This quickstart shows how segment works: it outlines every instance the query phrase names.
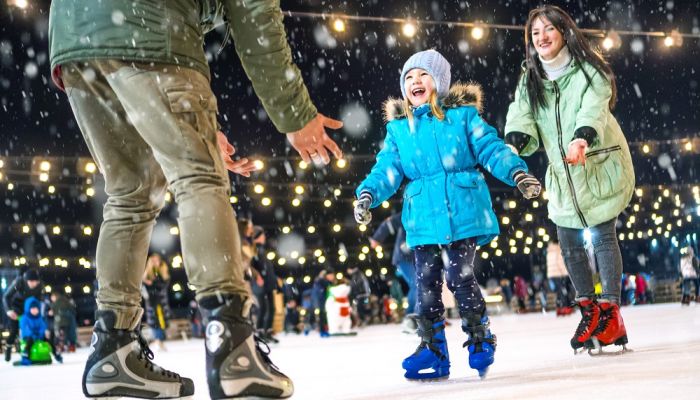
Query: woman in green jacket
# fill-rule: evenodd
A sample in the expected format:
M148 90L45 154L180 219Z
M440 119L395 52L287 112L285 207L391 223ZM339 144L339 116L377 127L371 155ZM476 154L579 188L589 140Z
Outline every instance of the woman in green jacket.
M508 111L506 126L506 142L522 155L530 155L543 144L549 160L546 178L549 217L556 225L565 263L576 292L576 299L583 317L570 343L574 350L614 344L621 346L628 342L619 307L622 258L616 235L617 217L628 204L633 194L635 180L631 158L625 137L611 111L615 103L616 89L614 76L610 67L588 41L569 15L557 6L544 6L530 12L525 32L526 54L525 66L515 93L515 98ZM584 245L584 232L589 229L595 256L603 287L603 294L596 300L591 270Z

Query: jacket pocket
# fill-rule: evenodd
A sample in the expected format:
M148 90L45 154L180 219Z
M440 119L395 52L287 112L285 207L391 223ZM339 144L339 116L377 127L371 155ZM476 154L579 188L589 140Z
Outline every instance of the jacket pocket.
M549 163L546 171L545 178L545 188L547 192L548 196L548 201L552 203L555 208L561 208L562 204L561 197L562 199L562 191L558 180L557 173L554 169L553 163Z
M423 183L423 179L419 179L410 182L405 188L403 197L404 201L402 219L403 226L407 232L414 231L417 229L417 221L419 220L418 216L420 208L420 195L422 191Z
M464 188L477 188L477 180L479 176L479 172L472 172L467 171L463 172L455 173L454 180L454 185Z
M622 182L623 170L621 158L621 149L620 145L593 151L587 153L587 161L585 167L587 187L594 196L599 199L605 199L613 196L619 193L627 186Z
M450 218L455 225L470 224L477 219L481 209L486 208L491 209L490 204L488 206L484 204L484 200L490 198L486 185L481 183L483 178L480 172L474 171L463 171L455 174L452 178L452 187L448 189L448 198L451 214Z

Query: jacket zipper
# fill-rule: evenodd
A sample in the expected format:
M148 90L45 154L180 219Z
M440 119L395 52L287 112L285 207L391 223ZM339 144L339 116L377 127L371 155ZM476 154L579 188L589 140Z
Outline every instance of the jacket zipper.
M586 157L607 153L619 150L621 150L621 145L617 145L612 147L598 150L592 151L586 154Z
M558 136L558 142L562 160L566 159L566 154L563 147L563 138L561 126L560 111L559 105L560 103L560 92L556 81L552 81L555 89L556 101L555 105L556 121ZM575 210L581 221L584 228L588 227L587 223L581 210L577 200L576 194L568 164L564 161L563 163L566 174L567 181L572 197Z
M439 145L437 139L437 134L435 126L435 117L431 115L430 120L432 129L433 137L437 153L439 158L438 162L443 172L444 180L445 178L444 188L446 196L446 207L448 212L447 216L451 215L451 209L449 201L447 182L448 181L447 172L444 167L442 163L442 156L440 152ZM449 238L445 240L450 240L450 243L453 239L453 231L452 222L451 218L448 218L449 224Z

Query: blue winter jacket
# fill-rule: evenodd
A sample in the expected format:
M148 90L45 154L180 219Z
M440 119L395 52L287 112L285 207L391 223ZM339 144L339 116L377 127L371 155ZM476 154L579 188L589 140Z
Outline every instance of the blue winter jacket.
M33 316L29 310L33 307L37 307L41 312L41 302L36 298L32 296L27 298L24 305L24 312L20 321L20 326L21 338L25 340L30 339L36 340L45 338L45 332L48 328L48 327L40 312L37 316Z
M372 208L376 207L389 198L398 190L405 178L409 181L404 189L402 219L409 247L428 244L446 244L466 238L475 238L479 245L486 244L499 233L498 223L492 208L490 194L483 174L475 168L480 165L497 178L511 186L515 185L513 177L517 171L528 171L526 163L505 145L495 130L480 117L482 92L480 86L473 84L455 84L442 102L445 118L441 121L433 116L427 103L413 110L413 130L401 107L401 100L389 99L385 104L385 114L387 134L383 148L377 155L375 165L356 191L357 196L366 191L373 196Z

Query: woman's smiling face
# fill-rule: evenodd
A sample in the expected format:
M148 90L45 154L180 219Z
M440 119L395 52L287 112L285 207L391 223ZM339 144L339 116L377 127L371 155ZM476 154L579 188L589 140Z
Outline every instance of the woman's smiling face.
M540 57L544 60L550 60L557 56L557 55L564 45L564 39L562 35L552 24L546 17L542 16L533 21L531 29L531 35L532 43Z
M430 74L426 71L420 68L416 68L411 70L405 75L404 86L406 97L414 107L427 103L429 101L431 93L435 90L435 84Z

